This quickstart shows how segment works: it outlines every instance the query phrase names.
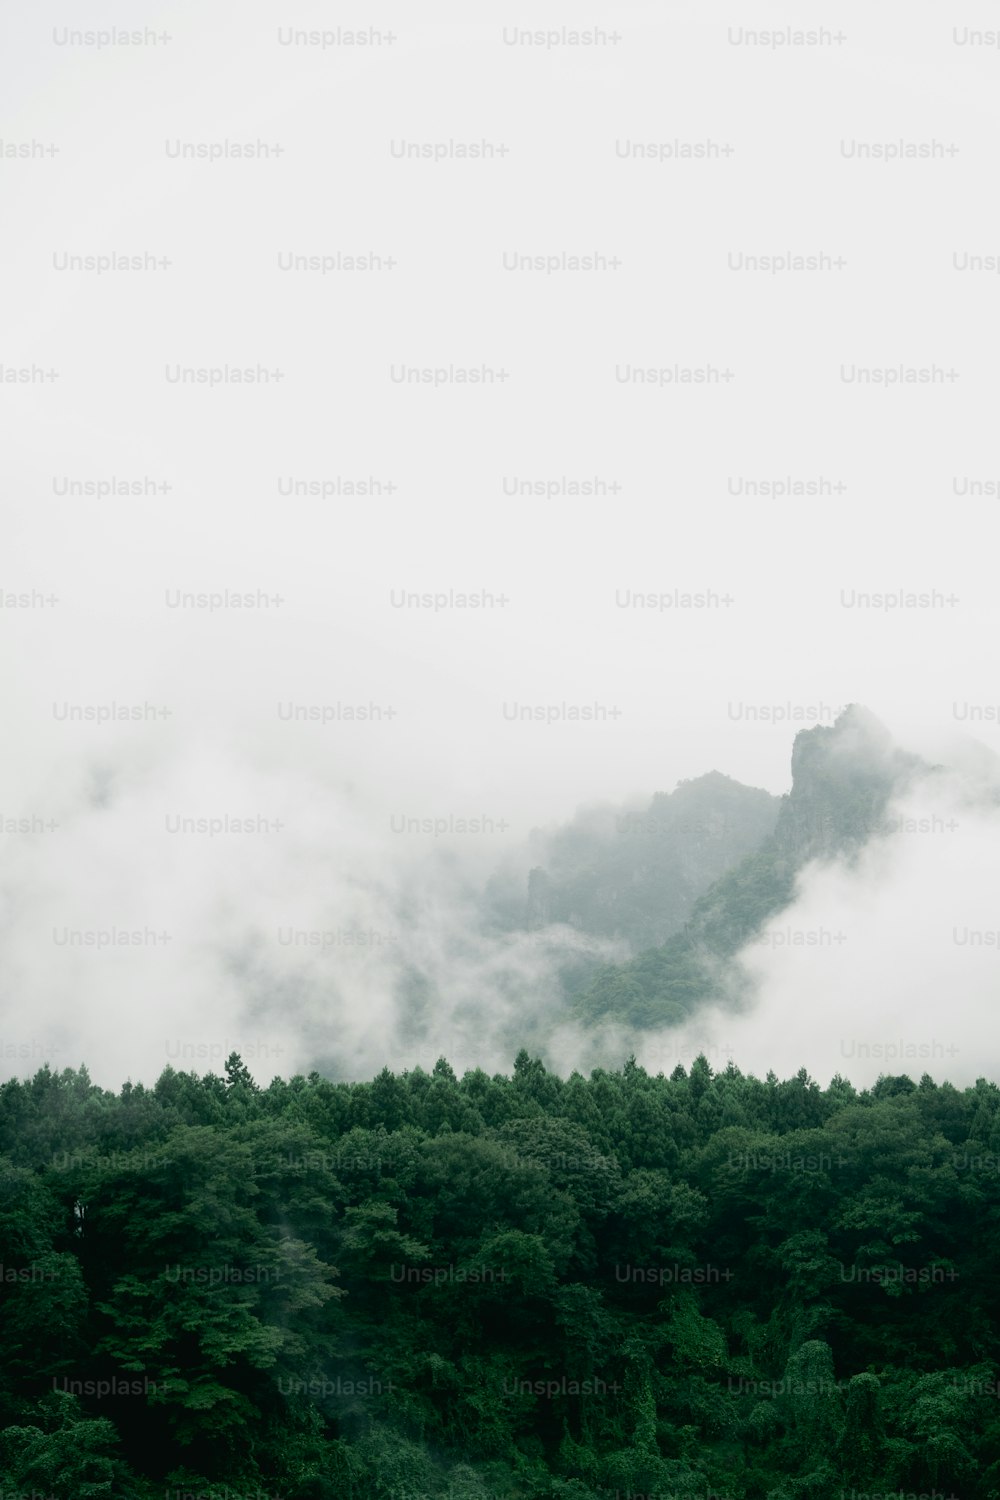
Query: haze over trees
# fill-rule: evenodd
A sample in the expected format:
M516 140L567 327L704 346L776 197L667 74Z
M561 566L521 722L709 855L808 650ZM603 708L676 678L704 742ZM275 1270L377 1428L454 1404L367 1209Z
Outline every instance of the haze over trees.
M574 970L567 986L572 1014L586 1025L609 1020L640 1028L679 1024L705 1004L733 998L726 963L793 899L797 877L812 860L849 859L887 827L893 802L918 775L935 775L935 769L895 745L882 724L864 708L852 704L830 727L819 725L796 734L791 757L792 787L781 799L714 773L680 785L671 796L657 795L647 812L615 815L616 837L597 838L610 816L581 818L547 840L557 877L540 868L529 875L528 923L567 921L594 936L625 936L636 953L623 962ZM711 861L721 867L715 879L706 879ZM663 933L658 942L643 942L643 934Z
M802 871L828 860L851 872L909 787L946 774L897 749L873 717L857 708L794 739L791 792L778 799L713 772L639 806L593 809L535 839L536 864L503 872L481 892L481 927L469 935L535 933L567 947L555 994L538 988L534 1028L511 1006L513 1072L408 1067L352 1082L343 1063L263 1084L234 1050L221 1076L165 1069L153 1086L96 1087L83 1067L0 1084L0 1493L70 1497L282 1496L370 1500L618 1500L649 1495L751 1500L841 1500L888 1493L991 1499L1000 1493L1000 1282L1000 1088L983 1078L964 1088L928 1074L887 1074L865 1090L838 1073L824 1089L803 1068L783 1081L697 1058L665 1075L636 1065L555 1070L535 1042L568 1015L585 1035L608 1022L660 1031L714 1003L734 1004L740 949L795 898ZM416 968L406 1045L418 1046L437 997ZM593 955L605 941L619 944L622 962L597 966Z

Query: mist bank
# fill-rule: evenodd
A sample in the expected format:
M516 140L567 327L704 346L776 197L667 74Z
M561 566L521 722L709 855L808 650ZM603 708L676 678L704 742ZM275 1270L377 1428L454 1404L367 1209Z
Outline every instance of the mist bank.
M876 805L850 803L846 841L830 818L847 806L839 782L829 791L828 767L844 759L855 787L872 739L852 729L821 741L823 801L793 795L777 821L789 897L749 937L713 954L701 939L709 922L736 923L726 902L737 873L725 875L695 902L700 961L711 976L711 997L679 1017L651 991L648 1025L582 1009L581 998L598 972L627 984L636 964L634 927L646 922L664 867L635 830L701 842L718 791L728 807L736 784L704 777L709 808L701 823L669 822L664 795L584 810L570 823L516 836L481 809L439 837L433 818L410 817L328 772L289 779L279 767L241 765L215 746L151 754L148 745L114 764L84 763L24 832L9 838L0 894L2 916L0 1062L5 1077L87 1063L102 1086L156 1078L164 1067L216 1067L238 1051L258 1081L316 1070L335 1079L363 1078L389 1068L429 1067L443 1055L458 1069L503 1070L523 1046L558 1071L619 1066L630 1053L655 1073L704 1055L713 1066L831 1078L841 1072L867 1087L883 1072L931 1073L961 1083L1000 1074L1000 1042L991 1023L1000 979L1000 923L992 901L1000 873L995 757L984 747L953 748L952 769L903 756L907 776ZM576 903L575 921L551 921L532 903L530 874L541 857ZM627 907L638 869L646 882L642 902ZM898 754L876 734L879 758Z

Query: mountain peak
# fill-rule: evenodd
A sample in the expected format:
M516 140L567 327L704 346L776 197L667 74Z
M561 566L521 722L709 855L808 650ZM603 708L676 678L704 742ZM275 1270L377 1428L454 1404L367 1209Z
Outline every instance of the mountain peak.
M898 748L883 723L863 705L851 704L843 710L832 726L818 726L798 732L792 748L792 788L783 807L775 835L780 848L795 852L798 860L841 853L864 842L882 824L890 798L903 787L917 769L928 769L918 757Z
M792 759L794 780L796 756L815 753L834 754L849 757L867 756L880 759L892 751L893 743L891 734L877 717L862 704L849 704L841 712L831 726L819 725L798 731L793 746Z

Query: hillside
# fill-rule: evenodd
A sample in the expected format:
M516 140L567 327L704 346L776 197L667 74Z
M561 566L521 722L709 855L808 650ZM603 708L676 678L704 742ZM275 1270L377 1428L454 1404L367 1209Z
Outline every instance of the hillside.
M897 748L880 722L866 710L852 704L831 727L820 726L800 731L792 745L792 790L782 798L773 832L735 867L727 871L694 903L689 920L673 937L624 964L604 967L578 1002L578 1015L589 1021L612 1018L643 1026L672 1024L720 993L721 965L792 900L797 875L811 861L851 856L885 825L889 804L916 773L932 769L917 757Z

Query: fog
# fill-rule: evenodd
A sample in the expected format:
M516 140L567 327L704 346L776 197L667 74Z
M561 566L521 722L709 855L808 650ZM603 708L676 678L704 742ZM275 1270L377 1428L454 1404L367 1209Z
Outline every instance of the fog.
M483 889L499 867L521 889L532 828L566 822L580 805L642 799L713 769L776 794L787 790L793 732L863 702L904 746L936 761L959 730L996 749L995 380L981 332L981 284L953 268L955 249L992 249L995 223L975 149L930 163L869 164L841 153L839 140L939 133L975 143L995 112L987 57L947 56L932 29L906 36L918 70L945 69L952 95L893 70L891 91L871 85L899 37L856 5L844 59L776 58L728 44L725 24L695 4L677 6L667 47L647 5L621 5L622 49L537 50L505 41L506 10L386 5L376 22L399 37L366 51L283 44L264 0L231 14L182 1L170 8L171 42L103 50L52 38L81 18L62 1L10 17L7 144L38 141L41 155L2 160L13 235L2 244L5 370L42 373L4 382L2 649L0 1063L10 1073L85 1063L103 1085L242 1052L259 1078L319 1066L347 1077L435 1060L507 1069L519 1044L543 1046L553 1067L616 1063L637 1038L577 1035L559 1008L555 975L567 952L621 956L579 934L500 934L484 918ZM963 1078L990 1065L991 951L952 945L952 925L988 926L993 816L965 814L955 836L898 838L872 848L857 870L810 871L788 922L849 932L830 952L754 947L743 960L758 1003L730 1032L741 1065L869 1075L868 1060L842 1054L842 1037L895 1038L903 1010L921 1037L959 1027L962 1050L930 1067ZM673 140L678 133L737 142L732 161L639 160L616 143ZM792 249L845 258L830 276L736 274L729 259ZM843 380L842 367L957 366L960 380L890 390ZM455 139L502 141L509 156L479 161L401 159L391 143ZM591 253L621 259L620 272L511 272L508 258ZM225 138L280 143L275 159L203 161L173 149ZM289 271L289 255L392 257L388 271ZM735 369L733 384L641 384L619 370ZM483 385L399 382L393 370L503 369ZM156 269L96 275L66 257L151 255ZM179 370L276 370L258 385L185 382ZM253 832L171 832L172 820L255 819ZM287 931L375 933L368 941L282 942ZM100 24L161 25L113 3ZM322 7L303 2L293 25L330 25ZM555 5L546 26L575 21Z
M837 1072L859 1086L873 1084L880 1074L903 1074L970 1083L979 1077L996 1078L1000 1064L996 1009L1000 995L1000 930L996 902L1000 868L1000 809L970 798L968 786L950 778L926 779L888 809L885 834L873 837L856 860L809 865L798 883L796 899L739 954L736 963L749 988L736 1015L713 1008L689 1027L650 1042L650 1061L671 1044L688 1058L701 1049L717 1069L731 1057L743 1071L787 1077L804 1066L824 1087Z
M8 1075L85 1063L96 1081L113 1088L127 1077L152 1082L164 1066L220 1071L228 1052L238 1050L259 1080L317 1068L338 1077L369 1077L382 1068L429 1067L442 1054L456 1067L507 1071L522 1044L560 1071L619 1065L632 1050L650 1071L668 1070L703 1051L717 1069L732 1057L743 1070L787 1076L804 1066L823 1083L839 1071L860 1086L889 1071L969 1081L996 1073L1000 1041L990 1020L996 1001L1000 956L995 896L1000 863L993 757L984 745L944 745L961 770L918 779L855 860L806 867L793 902L740 954L728 979L739 1012L705 1010L686 1026L652 1034L605 1026L584 1032L564 1011L557 974L570 953L621 961L625 948L559 926L538 932L499 930L495 903L522 904L533 850L521 835L456 832L451 811L440 816L448 831L403 831L403 802L388 805L380 773L351 780L304 761L292 776L278 757L205 743L195 749L157 727L128 737L106 726L104 747L61 767L41 766L32 807L59 826L8 835L3 887L3 1067ZM441 815L441 805L410 798L409 806ZM234 819L248 820L251 832L234 831Z

